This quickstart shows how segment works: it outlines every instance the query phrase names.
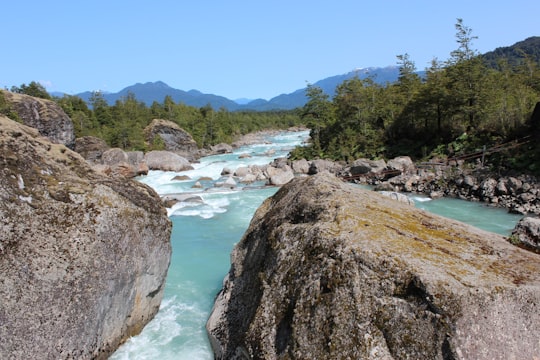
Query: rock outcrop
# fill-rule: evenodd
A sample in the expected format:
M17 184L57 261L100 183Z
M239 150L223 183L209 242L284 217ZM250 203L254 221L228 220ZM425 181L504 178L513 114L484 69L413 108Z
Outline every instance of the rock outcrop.
M503 237L427 213L378 194L348 185L326 172L311 177L297 178L286 185L260 206L243 238L233 249L230 271L217 298L207 325L210 340L217 359L531 359L539 354L540 322L540 256L512 246Z
M163 143L163 150L174 152L189 158L198 152L198 148L197 144L190 134L181 128L175 123L169 120L155 119L144 129L146 140L149 144L154 144L157 142Z
M516 225L514 229L510 238L510 242L514 244L538 253L540 254L540 218L527 216L521 219Z
M0 299L0 359L105 359L125 340L138 333L157 312L163 295L164 283L171 255L170 235L171 224L157 194L150 188L134 181L110 178L93 171L80 155L59 144L54 144L39 136L38 131L0 116Z
M75 136L73 122L60 106L53 101L1 90L6 101L10 104L12 109L17 113L21 121L26 125L37 129L41 135L46 137L52 142L58 144L63 144L72 150L75 145Z

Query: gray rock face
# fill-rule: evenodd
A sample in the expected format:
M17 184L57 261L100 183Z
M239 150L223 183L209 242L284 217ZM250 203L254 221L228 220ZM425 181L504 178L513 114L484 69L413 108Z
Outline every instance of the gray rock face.
M512 233L514 241L518 242L514 245L519 245L537 252L540 253L540 218L532 217L523 217L517 224Z
M105 359L125 340L138 333L157 312L163 295L164 283L171 255L170 236L171 224L157 194L150 188L134 181L113 179L94 172L81 156L62 145L53 144L40 137L37 130L19 124L0 116L0 288L0 359Z
M510 245L503 237L427 213L378 194L345 184L328 174L322 173L311 177L295 179L283 187L257 210L245 235L233 250L230 271L217 298L207 325L210 340L217 359L503 359L532 359L538 355L540 332L540 256Z
M381 173L385 169L387 165L385 161L381 159L381 160L357 159L351 164L350 171L352 175L359 175L371 173Z
M399 156L388 161L386 168L388 170L396 170L401 172L401 173L409 171L410 171L416 168L413 162L409 156Z
M144 155L144 160L150 170L154 170L173 171L177 172L182 171L194 169L191 165L188 160L178 154L167 151L150 151Z
M311 175L327 171L331 173L336 173L341 170L343 166L337 163L330 160L321 159L318 159L311 161L310 166L308 173L309 174Z
M198 146L190 134L181 128L175 123L171 121L159 119L154 119L144 130L147 141L152 144L155 140L156 136L160 138L164 145L164 150L181 153L183 155L197 152Z
M6 91L2 91L7 102L11 103L13 110L15 110L24 124L37 129L42 136L46 137L52 142L58 144L63 144L72 150L75 146L75 136L73 122L60 106L53 101L29 96L28 95L13 93Z
M93 164L100 164L104 152L106 152L109 148L104 140L96 137L90 136L84 136L75 140L75 149L73 149L89 162Z
M286 184L294 178L294 174L291 168L287 165L280 168L271 167L271 166L267 167L267 171L269 179L268 184L276 186L280 186Z

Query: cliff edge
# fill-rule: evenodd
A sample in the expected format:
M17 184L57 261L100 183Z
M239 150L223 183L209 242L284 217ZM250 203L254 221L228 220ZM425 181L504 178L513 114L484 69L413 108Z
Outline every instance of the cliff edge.
M509 245L503 237L425 212L377 194L342 182L327 172L305 178L298 178L286 185L260 206L242 240L235 246L231 258L231 267L206 325L216 359L532 359L540 353L540 256Z
M54 144L39 135L38 131L0 116L0 359L105 359L126 339L138 333L159 309L171 254L170 236L171 224L157 194L150 188L134 181L103 176L93 171L81 156L60 144Z

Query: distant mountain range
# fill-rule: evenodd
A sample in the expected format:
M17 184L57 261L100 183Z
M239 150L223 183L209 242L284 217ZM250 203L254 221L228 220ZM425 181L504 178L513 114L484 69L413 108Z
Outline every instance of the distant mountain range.
M140 83L127 87L116 93L104 93L103 97L111 105L132 93L136 99L143 102L149 106L154 102L162 103L166 96L170 96L176 103L183 103L190 106L199 107L210 105L215 109L224 108L230 111L257 111L288 110L301 107L307 102L306 88L299 89L289 94L282 94L269 100L259 99L252 100L246 99L231 100L225 97L212 94L205 94L197 90L185 91L173 88L161 81ZM344 81L357 76L362 79L369 77L373 78L375 82L382 84L395 82L399 75L399 67L395 66L373 67L354 70L345 74L329 77L312 84L319 87L331 97L334 95L336 87ZM532 37L508 47L502 47L481 55L489 66L496 66L497 61L502 58L506 59L509 64L515 65L521 63L526 57L540 64L540 37ZM88 102L93 93L89 91L75 95ZM62 92L51 95L62 96Z
M246 99L231 100L225 97L212 94L205 94L197 90L186 91L173 88L161 81L138 83L127 87L116 93L103 93L104 99L111 105L132 93L136 99L143 102L149 106L154 102L162 103L166 96L170 96L175 102L197 107L202 107L209 104L215 109L224 108L230 111L257 111L288 110L303 106L307 100L305 93L306 88L300 89L288 94L282 94L269 100L259 99L250 100ZM383 83L396 81L399 74L399 68L394 66L390 67L357 69L346 74L329 77L312 84L321 88L332 97L337 86L345 80L357 76L361 78L373 77L376 82ZM94 92L88 91L75 95L88 102ZM63 96L63 93L52 93L56 96Z

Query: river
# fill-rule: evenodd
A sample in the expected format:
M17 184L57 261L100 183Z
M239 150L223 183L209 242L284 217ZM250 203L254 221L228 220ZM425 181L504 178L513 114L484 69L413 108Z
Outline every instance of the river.
M165 288L164 298L158 314L143 330L141 334L130 339L114 353L111 359L155 359L164 360L171 359L182 360L214 359L205 331L205 324L211 310L214 299L230 266L229 256L234 244L238 242L247 228L254 212L263 201L278 190L274 187L264 187L261 182L246 186L240 185L234 190L215 187L215 183L223 180L220 174L225 167L232 169L253 164L265 165L271 162L274 158L287 155L291 148L302 143L308 137L308 131L298 132L286 132L269 136L264 143L237 148L233 153L202 158L198 164L194 164L195 169L180 174L189 176L191 180L171 180L177 173L153 171L138 180L152 186L160 195L193 193L200 201L178 203L168 211L173 224L171 239L173 252ZM421 196L412 196L417 207L473 225L499 234L508 235L521 216L507 213L504 209L491 208L481 204L452 199L440 199L434 200ZM196 191L191 187L201 176L213 179L201 182L206 188ZM242 154L250 154L249 158L238 158Z

